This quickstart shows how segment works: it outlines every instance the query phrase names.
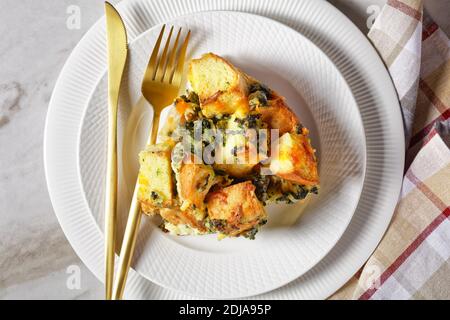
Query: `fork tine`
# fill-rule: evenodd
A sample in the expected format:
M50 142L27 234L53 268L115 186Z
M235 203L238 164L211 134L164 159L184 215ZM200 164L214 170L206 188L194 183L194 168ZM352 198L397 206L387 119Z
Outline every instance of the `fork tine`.
M161 58L160 58L155 78L156 81L162 81L163 76L166 70L167 64L167 54L169 49L171 37L173 32L174 27L172 26L169 33Z
M145 72L144 77L142 84L149 81L153 80L155 73L157 65L157 59L160 45L165 28L165 25L163 25L155 45L148 63L147 68Z
M191 32L189 29L188 34L187 34L179 53L177 65L171 78L170 84L171 83L176 86L179 86L181 83L184 66L185 58L186 53L188 45Z
M169 82L170 80L172 75L177 51L179 39L181 34L182 28L180 27L177 34L174 45L173 45L169 56L168 61L166 68L166 69L161 80L163 82L167 73L169 76Z

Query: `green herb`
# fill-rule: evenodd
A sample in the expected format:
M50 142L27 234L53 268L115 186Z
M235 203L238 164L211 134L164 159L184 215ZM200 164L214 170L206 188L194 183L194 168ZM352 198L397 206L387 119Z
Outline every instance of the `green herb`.
M309 191L303 187L301 186L297 186L297 190L291 192L291 194L296 200L300 200L304 199L308 195Z
M303 128L304 128L302 124L297 124L295 127L295 133L299 134L303 134L302 133Z
M187 95L183 95L179 97L184 100L184 101L188 103L192 103L196 105L200 105L199 97L198 96L194 91L189 91L191 92L187 92Z
M261 127L261 123L260 118L261 118L261 114L250 114L243 118L235 118L234 121L242 128L246 129L250 129L251 128L256 129Z
M151 191L151 198L152 200L156 200L159 199L159 195L154 191Z
M256 174L258 175L253 176L251 182L252 180L252 183L255 187L255 194L258 199L265 205L265 203L268 199L269 198L267 193L270 183L270 177L266 175L262 175Z
M258 82L253 82L255 83L250 84L249 88L249 92L250 94L255 92L260 91L269 99L272 97L272 91L266 86L265 85Z
M264 107L268 106L268 99L266 94L262 91L257 91L255 92L250 94L248 98L249 104L249 105L253 110L253 108L261 106Z
M247 231L243 234L244 237L250 239L250 240L254 240L256 235L258 231L258 227L253 227L253 228Z
M224 231L227 224L227 222L226 220L218 219L210 219L209 222L210 228L216 231Z
M195 103L196 105L200 105L200 103L199 96L193 91L191 91L190 93L189 91L188 98L191 103Z

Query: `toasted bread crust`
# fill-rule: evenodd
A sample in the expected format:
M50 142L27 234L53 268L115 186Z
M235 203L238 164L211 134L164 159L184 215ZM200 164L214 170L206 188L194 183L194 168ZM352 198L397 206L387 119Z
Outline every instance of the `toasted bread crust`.
M212 53L208 53L199 58L191 61L188 72L188 80L193 90L198 94L202 111L206 117L210 118L218 115L231 114L238 112L245 113L249 111L247 96L247 81L245 76L236 68L226 60Z
M164 208L159 211L159 213L163 219L174 225L184 224L196 229L201 232L206 232L207 230L204 225L202 221L197 219L193 211L189 210L181 210L178 206L173 208Z
M278 153L272 161L270 165L271 171L278 176L287 180L293 181L299 184L306 185L319 185L319 179L317 163L314 151L306 134L286 133L279 139Z
M180 186L180 195L181 201L185 202L189 205L193 205L197 209L203 210L205 205L204 200L211 187L215 184L215 176L214 171L211 166L202 164L190 163L183 163L180 170L179 180Z
M293 112L287 105L283 97L277 97L274 99L269 101L269 106L265 107L261 107L257 110L263 115L261 117L262 121L268 124L271 129L278 129L280 136L288 132L294 131L297 124L299 124L299 120Z
M226 224L224 227L223 232L227 234L237 234L256 226L261 220L266 219L266 213L262 204L257 198L254 192L256 187L249 181L245 181L216 191L208 195L207 202L208 214L210 219L219 220L225 220Z

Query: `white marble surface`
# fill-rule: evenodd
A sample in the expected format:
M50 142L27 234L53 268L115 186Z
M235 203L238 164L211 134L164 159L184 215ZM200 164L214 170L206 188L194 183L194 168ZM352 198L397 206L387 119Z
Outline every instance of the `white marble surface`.
M103 14L103 0L0 0L0 33L2 37L0 44L0 226L0 299L103 299L103 289L101 283L93 276L76 255L64 236L53 212L46 186L43 165L43 131L48 104L54 84L64 62L76 44L93 23ZM386 0L329 0L350 17L363 31L367 33L367 21L377 7L367 10L371 4L381 8ZM432 15L448 34L450 30L448 15L450 11L450 0L426 0L426 6ZM74 5L80 7L80 29L67 28L67 20L71 14L66 12ZM79 270L80 284L72 282Z

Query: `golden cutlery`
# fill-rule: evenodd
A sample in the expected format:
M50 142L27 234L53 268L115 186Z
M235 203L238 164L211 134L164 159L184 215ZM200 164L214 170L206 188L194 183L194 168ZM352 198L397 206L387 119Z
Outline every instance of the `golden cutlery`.
M161 30L148 63L147 68L142 83L141 90L144 97L150 104L153 108L153 115L152 128L149 138L148 143L155 144L159 126L159 121L162 110L173 102L180 90L186 53L190 35L190 30L187 34L183 43L179 49L177 54L178 42L179 44L182 28L179 29L173 45L170 45L174 27L171 28L161 55L159 53L161 43L165 29L165 24ZM113 299L122 299L126 281L131 262L141 218L140 205L137 199L138 187L138 182L136 182L121 249L120 256L117 279L114 285L113 295Z
M108 139L106 189L105 202L105 290L106 299L110 300L112 297L112 291L114 275L115 249L117 211L117 120L119 93L121 81L127 57L127 37L124 24L119 14L113 6L109 3L105 1L106 28L107 38L108 74Z

